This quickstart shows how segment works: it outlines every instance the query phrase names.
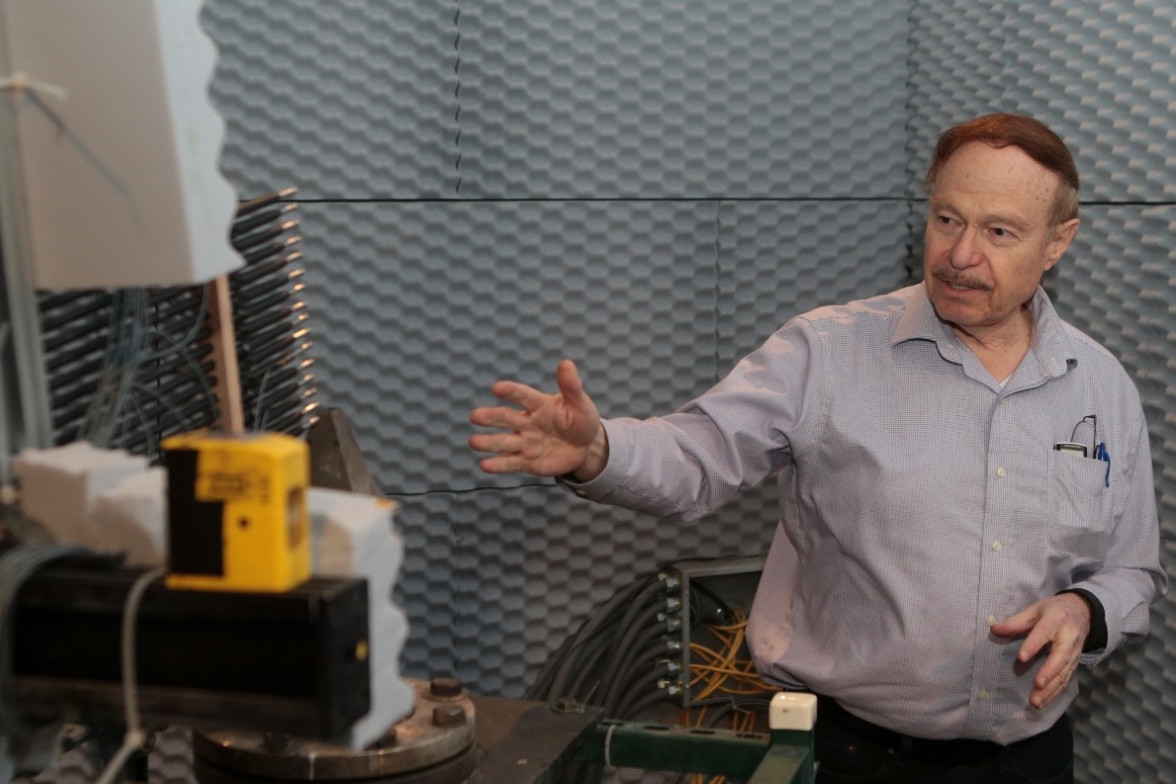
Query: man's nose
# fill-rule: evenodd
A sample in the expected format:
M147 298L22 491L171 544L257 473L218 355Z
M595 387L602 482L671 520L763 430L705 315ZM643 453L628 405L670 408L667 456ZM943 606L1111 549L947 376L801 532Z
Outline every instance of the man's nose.
M950 250L949 259L954 269L962 269L979 264L983 257L980 245L979 231L976 227L966 226L957 237Z

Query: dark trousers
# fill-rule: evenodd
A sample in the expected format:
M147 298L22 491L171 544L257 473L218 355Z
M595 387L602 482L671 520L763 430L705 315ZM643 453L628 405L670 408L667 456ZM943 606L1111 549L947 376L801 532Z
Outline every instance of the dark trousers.
M1073 735L1065 715L1050 729L1036 736L1006 746L982 741L963 740L939 741L914 738L895 733L853 716L830 699L821 697L819 701L815 740L815 755L819 766L816 784L1073 784Z

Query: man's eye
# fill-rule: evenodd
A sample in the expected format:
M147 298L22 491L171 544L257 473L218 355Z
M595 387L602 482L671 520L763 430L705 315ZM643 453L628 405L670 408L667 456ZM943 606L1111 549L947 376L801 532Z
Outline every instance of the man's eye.
M991 232L995 237L1000 238L1011 238L1013 235L1011 231L1005 228L1001 227L992 227Z

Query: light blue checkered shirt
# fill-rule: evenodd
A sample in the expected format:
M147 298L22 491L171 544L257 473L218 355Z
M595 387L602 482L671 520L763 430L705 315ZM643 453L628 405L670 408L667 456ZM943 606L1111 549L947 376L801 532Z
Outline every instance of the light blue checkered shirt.
M751 615L748 641L762 674L774 681L831 696L865 720L920 738L978 738L1007 744L1049 728L1077 695L1077 679L1043 711L1028 705L1033 676L1042 659L1023 669L1014 664L1018 644L991 636L989 625L1065 588L1081 587L1095 595L1105 607L1109 646L1082 659L1090 667L1130 636L1147 633L1149 604L1168 587L1159 562L1158 527L1148 434L1136 388L1116 359L1089 338L1060 320L1042 289L1033 298L1034 331L1031 349L1003 389L935 313L921 284L885 296L810 312L787 323L706 394L669 416L649 420L615 419L606 422L611 455L603 475L574 489L586 497L672 518L697 519L774 473L779 484L781 517ZM1112 464L1100 461L1054 450L1054 444L1071 440L1077 423L1096 414L1098 441L1106 442Z

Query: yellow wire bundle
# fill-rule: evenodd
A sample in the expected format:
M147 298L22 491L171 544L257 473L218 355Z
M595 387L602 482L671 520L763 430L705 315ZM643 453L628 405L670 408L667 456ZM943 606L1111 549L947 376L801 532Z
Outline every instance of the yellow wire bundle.
M690 648L692 660L689 685L692 702L701 702L718 694L737 696L754 695L770 691L774 688L758 676L751 659L739 657L744 641L747 622L740 608L733 608L735 621L728 625L707 625L707 629L715 636L719 643L717 650L698 643L691 643ZM733 712L732 730L749 732L755 730L757 716L754 711L736 707ZM694 709L683 709L682 723L687 726L701 727L705 721L707 706ZM694 775L691 784L703 784L703 775ZM711 784L722 784L724 777L711 778Z

